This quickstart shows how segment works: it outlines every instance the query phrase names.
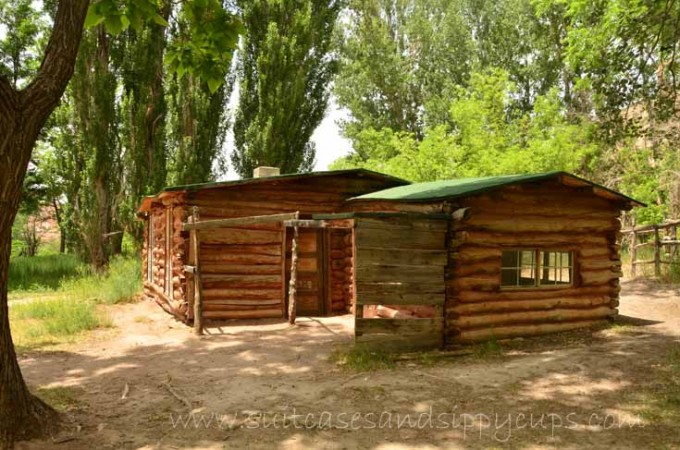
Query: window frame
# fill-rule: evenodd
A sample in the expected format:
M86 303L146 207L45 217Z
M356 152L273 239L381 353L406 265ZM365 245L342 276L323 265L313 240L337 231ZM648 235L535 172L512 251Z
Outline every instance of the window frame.
M572 248L562 248L522 247L509 247L502 248L499 269L499 285L501 290L539 290L564 289L576 286L575 278L577 272L576 249ZM534 284L530 285L503 285L503 267L502 256L503 252L511 252L509 251L522 252L533 252L535 264L534 266ZM559 284L541 284L539 275L542 268L542 262L540 256L540 252L547 253L571 253L571 275L569 283ZM521 269L521 260L519 268Z

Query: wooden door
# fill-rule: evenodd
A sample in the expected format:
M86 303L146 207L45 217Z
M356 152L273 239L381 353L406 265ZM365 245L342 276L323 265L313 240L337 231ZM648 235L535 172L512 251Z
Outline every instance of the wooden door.
M297 316L323 316L326 312L325 304L324 261L324 247L322 230L307 228L299 228L298 243L297 291L296 298ZM286 287L290 279L291 255L293 230L288 228L286 250Z

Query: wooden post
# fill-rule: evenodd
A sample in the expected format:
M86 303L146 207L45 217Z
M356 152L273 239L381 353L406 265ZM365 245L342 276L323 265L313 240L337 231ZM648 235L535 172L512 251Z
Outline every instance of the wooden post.
M288 318L290 324L295 324L296 318L296 309L297 273L298 251L298 239L299 235L298 226L294 226L293 229L292 249L291 258L291 274L289 282L288 301ZM296 221L299 217L299 213L296 213Z
M631 278L636 278L636 263L637 251L636 247L637 243L637 235L634 226L631 232L630 249Z
M190 242L192 247L193 257L193 263L195 272L193 277L194 281L194 331L199 336L203 334L203 309L202 288L201 271L200 256L199 252L200 248L200 241L197 229L190 229ZM194 225L199 221L198 207L193 207L191 221Z
M655 277L659 278L661 275L661 267L660 269L661 260L660 256L661 252L661 243L659 229L658 225L655 224L653 228L654 230L654 269Z

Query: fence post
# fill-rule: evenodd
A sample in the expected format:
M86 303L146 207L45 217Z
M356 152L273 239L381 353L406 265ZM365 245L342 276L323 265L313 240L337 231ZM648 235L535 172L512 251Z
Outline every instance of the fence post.
M654 269L655 277L660 278L661 274L661 259L660 255L661 251L661 243L659 229L658 225L655 224L653 227L654 231Z
M637 252L636 248L637 242L637 235L635 230L633 226L631 233L630 250L631 278L636 278L636 262Z

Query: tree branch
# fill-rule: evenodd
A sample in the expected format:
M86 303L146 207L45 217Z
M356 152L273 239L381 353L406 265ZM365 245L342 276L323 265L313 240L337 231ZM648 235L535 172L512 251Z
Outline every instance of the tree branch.
M84 23L90 0L60 0L58 7L51 36L47 45L42 63L36 78L22 91L22 108L26 114L34 119L27 121L34 125L38 125L38 129L32 131L36 137L40 129L58 103L73 73L78 49L82 36Z

